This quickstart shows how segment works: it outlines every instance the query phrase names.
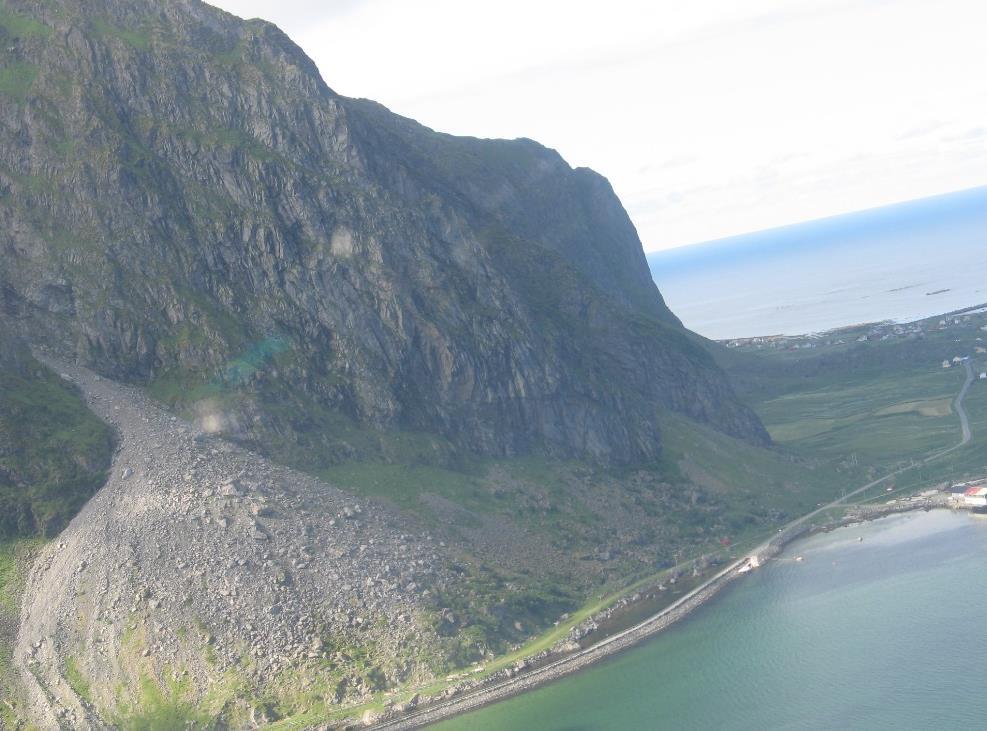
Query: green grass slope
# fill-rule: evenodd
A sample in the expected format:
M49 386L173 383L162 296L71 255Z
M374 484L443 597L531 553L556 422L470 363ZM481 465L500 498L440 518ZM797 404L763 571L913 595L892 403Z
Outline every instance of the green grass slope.
M17 687L12 664L12 651L19 621L19 601L33 557L46 540L56 535L103 483L111 460L113 445L112 431L88 410L80 395L59 377L34 359L28 351L11 338L0 333L0 728L17 728Z
M7 352L0 362L0 540L39 535L52 537L66 524L104 482L112 454L113 442L112 432L87 409L79 394L60 378L22 351Z
M965 370L957 364L945 369L942 362L969 356L976 375L987 371L987 313L972 310L934 318L903 326L880 324L849 328L824 335L738 341L718 351L718 360L730 373L779 446L794 454L862 469L872 475L910 464L960 442L960 423L953 404L965 378ZM896 484L917 486L981 475L987 472L987 380L975 380L965 403L974 436L968 445L927 466L899 477Z

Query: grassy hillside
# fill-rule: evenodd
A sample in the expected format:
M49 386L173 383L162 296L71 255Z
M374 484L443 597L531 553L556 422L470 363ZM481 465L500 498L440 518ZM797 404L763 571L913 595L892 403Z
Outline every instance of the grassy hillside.
M19 601L32 558L45 539L55 536L104 482L113 451L113 436L110 430L89 411L78 393L59 377L34 359L27 350L10 338L0 334L0 701L0 728L15 728L14 711L17 695L11 660L14 641L19 621Z
M479 460L458 467L382 461L348 461L319 471L323 478L355 493L388 500L416 517L461 551L463 576L471 601L453 608L476 645L499 654L516 643L533 642L538 632L551 627L563 612L572 613L643 578L693 557L718 555L725 559L737 544L745 544L772 531L776 525L838 495L843 486L863 480L864 471L833 459L805 456L780 448L761 448L668 411L660 416L665 442L664 460L646 469L617 472L579 463L543 459ZM479 660L483 655L463 653L461 660ZM520 629L512 623L524 606Z
M19 621L19 603L30 564L36 551L43 543L42 539L22 539L0 542L0 728L9 729L18 728L16 713L17 682L12 662L13 647Z
M889 324L851 328L823 335L735 341L717 353L720 361L729 371L780 447L800 455L858 467L875 474L905 465L960 442L961 431L953 402L966 376L964 368L951 362L955 357L969 357L977 374L987 371L987 313L973 310L925 320L902 327ZM924 484L982 474L987 470L987 382L977 379L967 397L966 406L974 437L968 445L931 465L898 478L898 484Z
M883 467L952 445L958 440L959 423L951 404L964 381L965 373L960 369L941 370L925 367L884 372L853 374L844 379L827 382L821 378L815 386L760 401L756 406L776 442L801 453L817 455Z
M61 529L104 482L113 447L112 432L88 410L77 392L60 378L32 358L28 352L4 342L4 354L0 359L0 540L34 536L52 536Z

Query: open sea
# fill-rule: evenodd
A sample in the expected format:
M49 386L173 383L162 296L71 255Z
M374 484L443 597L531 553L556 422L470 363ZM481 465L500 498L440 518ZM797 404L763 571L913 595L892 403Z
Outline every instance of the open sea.
M782 334L796 335L882 320L911 321L987 302L987 187L965 191L651 254L648 258L654 278L670 307L690 329L714 339Z
M987 629L983 628L987 596L984 568L987 557L987 520L962 513L937 511L896 516L815 536L791 545L781 558L737 582L677 626L626 653L540 689L435 726L436 731L590 731L668 729L922 730L987 728L987 696L982 685L987 662Z

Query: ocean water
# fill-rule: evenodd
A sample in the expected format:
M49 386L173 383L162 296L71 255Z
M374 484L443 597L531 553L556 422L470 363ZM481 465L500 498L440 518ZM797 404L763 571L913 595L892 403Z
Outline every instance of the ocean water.
M654 278L670 307L690 329L715 339L781 334L794 335L883 320L911 321L987 302L987 187L652 254L648 257Z
M987 729L987 696L981 683L987 664L987 633L983 625L987 586L982 574L987 553L987 519L943 511L897 516L816 536L790 546L781 559L738 581L686 620L637 648L546 687L435 726L436 731L608 731L614 729L830 730Z

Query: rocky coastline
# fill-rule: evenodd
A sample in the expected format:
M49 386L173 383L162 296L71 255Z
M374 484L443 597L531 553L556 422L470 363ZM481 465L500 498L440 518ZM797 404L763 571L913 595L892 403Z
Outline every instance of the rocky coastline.
M820 532L825 532L906 512L954 509L943 494L916 500L871 506L855 506L839 517L819 525L803 524L783 532L763 546L735 561L673 603L643 621L603 639L586 648L579 649L578 641L594 630L600 620L613 612L613 607L590 618L573 628L569 635L551 649L525 659L480 681L467 681L451 687L433 697L415 696L410 703L396 705L377 715L368 712L362 723L380 731L411 731L481 708L555 681L626 650L663 631L706 604L734 581L744 575L739 571L754 555L761 564L776 557L794 542ZM635 602L631 599L620 606L618 611L631 607Z

